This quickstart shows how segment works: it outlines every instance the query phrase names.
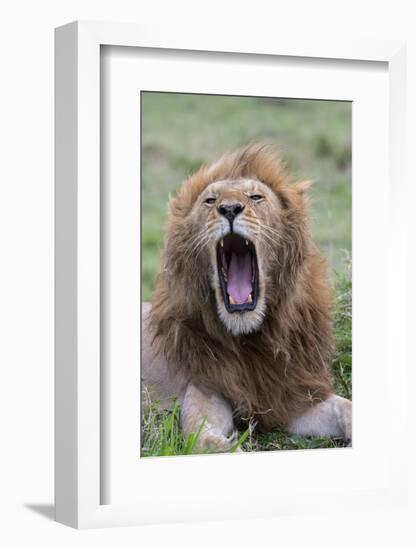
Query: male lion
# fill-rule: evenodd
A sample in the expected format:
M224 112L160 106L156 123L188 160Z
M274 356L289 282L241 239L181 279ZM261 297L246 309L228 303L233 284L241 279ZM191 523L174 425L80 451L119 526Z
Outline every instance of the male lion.
M269 147L264 145L252 145L224 156L212 165L202 167L184 182L176 196L171 200L166 240L152 306L145 304L143 316L143 382L151 397L164 405L175 395L181 404L181 422L184 435L196 431L204 423L200 438L200 447L227 451L236 441L236 427L251 418L262 431L280 427L299 435L342 437L351 441L351 402L333 394L329 366L333 351L331 301L325 263L310 237L307 225L306 182L291 184L282 164Z

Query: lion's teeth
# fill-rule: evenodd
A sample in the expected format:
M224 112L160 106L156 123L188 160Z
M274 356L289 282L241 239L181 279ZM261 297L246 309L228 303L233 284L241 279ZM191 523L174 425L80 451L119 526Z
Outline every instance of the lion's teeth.
M220 242L221 247L225 247L224 246L223 238Z
M247 303L252 303L253 301L252 297L252 293L250 293L248 297L244 303L249 304ZM237 303L230 294L229 296L228 294L229 298L229 303L232 304L237 304Z
M222 273L225 280L227 281L227 275L225 270L222 266Z
M244 241L246 242L246 246L249 246L248 240Z
M245 302L246 303L252 303L253 299L252 301L252 294L251 292Z

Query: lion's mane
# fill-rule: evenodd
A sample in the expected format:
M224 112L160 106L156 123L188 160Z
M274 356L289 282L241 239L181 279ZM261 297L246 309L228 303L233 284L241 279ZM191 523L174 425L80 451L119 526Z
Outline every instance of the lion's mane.
M165 355L172 368L178 370L187 379L219 392L231 402L237 420L254 418L261 429L267 430L276 426L286 426L292 416L301 413L308 407L325 398L332 392L329 367L333 349L332 333L331 294L324 261L310 238L307 223L307 204L304 185L292 183L281 161L267 145L253 145L224 156L212 165L204 166L186 180L170 204L166 241L149 319L155 350ZM282 205L284 236L277 245L275 257L271 259L276 277L266 286L267 308L261 328L252 334L233 336L218 318L213 290L210 285L210 271L209 258L201 254L197 263L190 261L189 249L192 230L188 216L194 203L207 185L214 181L241 177L256 178L270 187L277 195Z

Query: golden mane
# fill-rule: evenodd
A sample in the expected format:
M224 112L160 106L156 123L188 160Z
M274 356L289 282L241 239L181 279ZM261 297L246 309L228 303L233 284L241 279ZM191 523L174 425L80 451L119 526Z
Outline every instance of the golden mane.
M165 355L171 366L188 379L219 392L232 404L237 420L254 418L260 428L269 429L275 426L286 426L289 418L328 396L332 391L328 366L333 352L331 304L331 295L327 279L325 264L309 235L307 220L307 204L304 194L307 183L292 183L282 163L270 147L263 145L252 145L221 157L217 162L203 167L187 179L170 203L166 242L148 324L156 351ZM190 238L193 231L189 217L192 207L203 190L214 181L244 177L256 178L271 188L281 201L284 233L271 260L271 274L267 290L267 311L260 329L252 334L232 335L219 320L215 305L215 299L208 274L210 270L209 260L202 255L195 261L190 261Z

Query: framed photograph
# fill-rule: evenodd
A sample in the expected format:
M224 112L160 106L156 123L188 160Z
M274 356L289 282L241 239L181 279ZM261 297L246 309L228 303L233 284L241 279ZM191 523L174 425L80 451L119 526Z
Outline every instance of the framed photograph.
M354 510L399 505L405 500L404 445L406 366L403 350L407 298L396 291L406 272L403 238L405 119L405 45L386 41L328 43L301 41L293 44L270 37L249 37L238 31L217 36L202 28L182 37L173 30L116 24L75 22L56 29L56 519L75 528L264 516L332 509Z

